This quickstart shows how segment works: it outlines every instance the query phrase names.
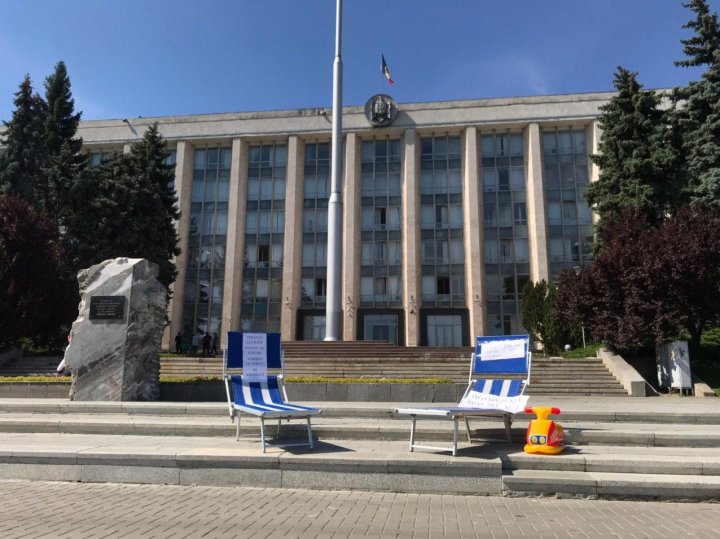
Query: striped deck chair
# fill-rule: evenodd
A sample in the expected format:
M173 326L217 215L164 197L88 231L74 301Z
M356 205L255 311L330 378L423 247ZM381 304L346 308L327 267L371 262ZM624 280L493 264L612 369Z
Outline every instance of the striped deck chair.
M456 407L440 408L399 408L394 411L400 415L407 415L411 416L410 452L417 448L441 450L451 450L454 457L457 453L458 421L464 418L468 442L472 442L469 424L470 419L476 417L497 417L503 419L508 443L512 443L511 432L511 424L515 413L523 411L528 397L523 395L525 389L529 384L530 377L531 355L529 348L529 338L526 334L514 336L497 336L477 337L475 350L471 359L469 383L462 399ZM415 442L416 420L420 417L439 419L449 419L454 421L452 447L443 447L424 445Z
M262 449L264 454L266 447L279 446L285 447L296 446L308 446L313 449L311 417L320 414L322 410L289 403L283 382L284 374L284 364L280 341L280 333L252 333L228 332L228 345L224 353L223 374L231 421L237 417L237 428L236 439L239 440L241 414L244 413L259 417ZM307 421L308 442L298 443L286 443L270 444L266 442L265 419L278 419L278 438L282 420L303 419Z

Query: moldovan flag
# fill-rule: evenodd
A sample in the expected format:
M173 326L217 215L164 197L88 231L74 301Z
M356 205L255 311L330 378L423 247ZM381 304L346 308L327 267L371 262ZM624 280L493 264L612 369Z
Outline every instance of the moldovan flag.
M382 59L382 72L389 82L391 86L395 83L391 76L390 71L387 65L385 60L384 55L381 55Z

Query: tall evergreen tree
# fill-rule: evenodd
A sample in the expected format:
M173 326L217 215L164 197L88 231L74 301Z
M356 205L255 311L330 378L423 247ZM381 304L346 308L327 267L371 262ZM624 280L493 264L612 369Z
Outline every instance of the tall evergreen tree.
M65 232L72 218L73 205L71 199L72 188L88 165L86 157L74 153L69 143L64 141L58 153L49 157L48 163L43 172L43 180L41 184L44 189L42 196L42 211L61 233L61 240L65 241ZM67 268L74 274L78 269L71 266Z
M42 211L59 227L64 227L68 219L68 199L71 186L86 164L86 157L80 154L83 139L75 137L82 113L75 113L70 82L64 62L60 61L56 66L54 73L47 78L45 83L47 110L44 125L44 142L47 153L47 159L36 185L37 197L36 205Z
M77 154L82 146L82 138L75 138L81 117L81 113L74 113L74 101L71 91L71 86L66 67L63 61L59 61L56 65L54 73L45 80L45 98L47 105L47 113L45 119L45 137L48 154L55 155L60 153L63 143L68 143L73 154Z
M167 286L174 281L176 273L172 258L179 254L178 239L174 222L179 216L174 192L170 190L169 185L173 178L173 168L163 163L168 155L166 144L155 126L151 126L146 132L142 140L132 145L130 153L115 156L96 167L86 169L73 189L71 198L74 208L70 232L77 267L87 267L106 259L124 256L145 258L159 266L159 280Z
M690 199L712 207L720 207L720 25L717 14L711 13L706 0L694 0L684 5L695 13L695 18L683 27L693 30L694 34L691 38L682 41L687 59L675 63L684 67L707 67L700 80L692 82L686 87L675 89L674 96L673 126L675 133L675 143L681 152L685 166L686 190Z
M30 77L26 75L19 88L14 101L15 107L12 118L9 122L4 122L6 129L4 136L5 151L0 161L0 192L14 194L32 202L34 198L35 186L43 165L46 153L43 141L44 119L46 112L45 102L38 95L34 94Z
M643 90L637 79L637 74L619 67L613 80L618 93L610 102L601 108L600 123L603 131L598 154L591 157L600 168L599 180L590 184L586 192L586 198L600 216L600 224L617 219L625 209L634 209L646 217L650 224L657 225L672 208L680 205L677 166L677 154L669 143L670 135L665 112L661 107L661 98L656 92Z
M151 216L154 220L154 225L157 241L157 249L156 262L160 266L159 279L165 286L169 286L175 279L177 273L174 263L170 260L180 253L178 235L176 229L176 223L180 216L177 206L177 198L174 190L171 186L174 179L174 166L165 163L170 154L167 149L167 145L159 132L157 124L153 124L146 130L143 139L132 145L130 153L133 159L137 174L143 176L145 182L153 195L153 205Z
M717 14L711 13L706 0L692 0L682 5L694 11L696 18L683 25L683 28L692 30L695 34L689 39L681 40L684 52L687 57L685 60L676 61L674 65L685 67L695 67L712 64L716 62L714 57L715 53L720 47L720 27Z

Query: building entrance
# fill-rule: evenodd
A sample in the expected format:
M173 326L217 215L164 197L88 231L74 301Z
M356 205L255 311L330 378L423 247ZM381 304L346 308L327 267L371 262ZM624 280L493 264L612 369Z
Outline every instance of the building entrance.
M379 341L384 341L393 344L398 344L398 315L366 315L364 318L364 340Z

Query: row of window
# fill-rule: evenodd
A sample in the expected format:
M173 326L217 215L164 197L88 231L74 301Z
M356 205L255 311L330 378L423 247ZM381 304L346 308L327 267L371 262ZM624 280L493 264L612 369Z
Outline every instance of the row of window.
M457 136L422 137L420 161L422 301L439 306L465 305L461 139ZM492 289L497 278L512 279L514 307L502 302L497 313L502 326L517 326L519 293L517 283L527 280L528 248L523 135L506 133L480 136L483 196L484 246L488 289ZM397 268L402 265L401 139L364 140L361 146L361 265L361 301L375 307L392 306L401 300L402 281ZM191 202L189 255L185 299L183 329L188 333L219 330L219 316L212 318L222 307L221 284L228 219L231 148L208 148L195 151ZM267 304L267 299L280 300L281 274L274 281L268 273L282 267L285 219L284 207L287 167L287 146L270 144L249 147L243 283L243 299L243 304ZM585 262L590 257L592 215L583 198L589 175L584 131L543 132L543 148L550 257L554 270ZM303 190L302 303L308 305L323 305L326 292L327 221L330 149L328 142L305 144ZM241 325L244 329L279 328L280 313L275 308L255 307L243 311ZM207 280L193 269L207 269L212 273ZM206 302L213 307L207 311L197 307Z

